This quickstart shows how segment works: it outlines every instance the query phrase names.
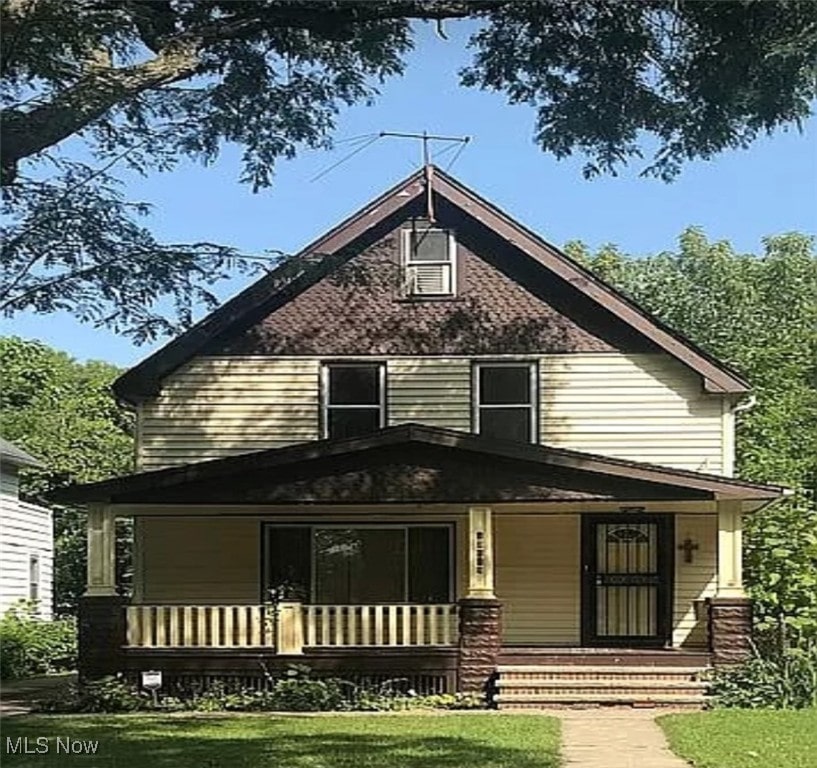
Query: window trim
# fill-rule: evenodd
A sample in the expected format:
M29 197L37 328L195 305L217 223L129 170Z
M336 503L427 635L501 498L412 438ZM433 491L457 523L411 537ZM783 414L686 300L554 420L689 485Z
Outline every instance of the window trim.
M409 227L401 229L401 258L403 295L407 298L415 299L449 297L457 296L458 261L457 241L453 230L437 227L421 227ZM409 289L407 277L409 268L416 265L450 265L449 291L437 293L415 293ZM448 260L419 260L411 258L411 239L418 231L429 232L437 232L447 234L448 238Z
M416 603L408 600L410 569L408 539L408 531L412 528L442 528L448 530L448 599L444 604L456 603L457 595L457 528L455 522L438 522L394 523L383 522L371 523L345 522L284 522L264 521L262 525L263 533L261 539L262 543L261 594L262 602L268 602L267 597L271 575L270 568L268 539L270 530L274 528L307 528L310 532L310 583L308 605L324 605L316 601L317 580L316 576L315 533L316 529L400 529L404 531L405 552L404 573L404 599L399 601L356 603L354 605L428 605L432 603Z
M41 585L42 581L41 566L41 559L39 553L30 553L28 560L28 599L31 601L39 601L41 596Z
M387 425L387 378L386 363L382 361L364 361L360 360L348 361L339 361L329 360L321 363L320 376L320 386L319 433L322 439L330 439L329 428L329 410L358 410L379 408L379 430ZM334 367L341 368L363 367L378 368L379 403L367 405L357 404L334 404L329 403L330 393L330 370Z
M517 360L485 361L477 361L472 364L472 432L477 435L481 435L481 409L499 410L508 409L528 408L530 413L530 444L539 444L539 413L540 409L539 390L539 360L521 359ZM530 395L530 404L480 404L480 373L483 368L518 368L528 367L529 371Z

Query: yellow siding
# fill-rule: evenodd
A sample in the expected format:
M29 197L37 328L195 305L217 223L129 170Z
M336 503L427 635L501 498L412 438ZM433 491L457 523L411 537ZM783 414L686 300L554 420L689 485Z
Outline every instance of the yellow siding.
M580 641L580 516L495 516L496 582L497 597L503 602L503 641L507 644L536 644L577 645Z
M666 355L630 355L597 353L593 354L555 355L542 358L540 370L541 400L541 438L546 444L620 458L697 471L720 473L723 461L722 445L724 426L721 397L704 394L700 378Z
M546 356L540 359L540 439L545 444L685 469L717 473L730 470L732 415L724 412L724 397L703 393L700 377L665 355L633 355L595 353ZM139 468L149 469L318 439L320 398L319 359L246 357L204 357L195 359L167 378L160 395L139 407ZM467 431L471 424L471 358L397 358L387 363L387 404L389 425L410 421Z
M259 521L251 518L192 518L144 518L140 521L139 564L143 573L136 575L141 587L141 600L146 603L161 602L202 604L235 603L255 603L259 601L260 571Z
M673 646L705 646L707 642L707 630L705 617L696 620L694 601L715 595L717 587L717 517L713 515L677 515L675 529L676 545L681 545L687 537L699 545L699 549L693 552L693 563L686 563L683 552L676 549L674 598L673 611Z
M253 357L204 357L195 359L167 378L159 396L142 404L139 414L139 467L145 470L251 451L277 447L318 438L319 387L319 362L315 360Z
M470 431L471 418L471 369L469 359L396 359L388 362L387 380L389 425L409 422L416 422L432 426Z
M260 571L262 523L276 521L269 517L201 517L190 516L170 518L140 517L137 523L134 583L137 603L188 603L192 604L257 603L260 598L261 575ZM412 511L411 523L454 523L452 536L454 549L453 597L458 599L464 596L467 586L468 551L467 522L461 513L431 516ZM342 523L348 520L358 524L363 521L401 524L406 520L381 516L333 515L322 522ZM305 524L317 522L312 517ZM297 518L286 518L291 522Z

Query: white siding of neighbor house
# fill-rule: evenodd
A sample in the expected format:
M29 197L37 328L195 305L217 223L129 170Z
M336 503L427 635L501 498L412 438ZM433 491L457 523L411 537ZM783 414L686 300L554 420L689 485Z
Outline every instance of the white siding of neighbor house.
M50 618L52 614L53 544L52 513L48 509L22 501L18 497L18 478L16 468L6 464L0 470L0 615L21 600L27 600L30 595L30 559L33 554L39 556L39 568L40 574L38 612L43 618Z
M538 357L539 371L540 439L544 444L684 469L714 473L731 473L732 425L723 396L704 393L699 376L665 354L578 353ZM194 359L167 378L159 395L139 406L139 467L150 469L313 440L319 437L320 404L319 359L239 357L202 357ZM468 431L471 426L471 358L394 358L387 361L387 394L388 423L392 425L410 421Z

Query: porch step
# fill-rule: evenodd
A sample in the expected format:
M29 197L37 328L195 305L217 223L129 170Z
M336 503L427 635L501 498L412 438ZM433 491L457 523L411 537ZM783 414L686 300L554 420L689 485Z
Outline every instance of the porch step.
M538 709L565 706L583 706L616 705L635 707L644 706L667 706L700 709L706 701L703 696L671 694L655 694L648 696L635 696L623 694L575 694L524 696L496 695L495 700L500 710Z
M494 700L500 708L529 708L576 704L605 704L701 706L705 701L707 683L700 678L707 667L697 666L647 666L574 664L570 665L499 665Z

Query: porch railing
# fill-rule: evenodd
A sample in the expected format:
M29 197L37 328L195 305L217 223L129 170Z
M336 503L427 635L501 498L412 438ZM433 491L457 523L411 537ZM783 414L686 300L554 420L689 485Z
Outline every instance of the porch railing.
M305 605L304 645L310 647L383 646L394 647L421 646L449 646L456 635L456 606L448 604L425 605L415 604L395 605Z
M231 648L269 646L273 644L272 627L268 617L271 608L260 605L200 605L196 606L180 605L135 605L126 607L126 641L128 646L150 648L196 647L203 648Z
M277 616L274 607L267 605L133 605L126 608L126 643L128 647L151 648L221 648L285 647L292 653L292 638L298 638L296 643L305 647L404 647L453 645L457 637L456 604L346 605L306 605L288 604Z

